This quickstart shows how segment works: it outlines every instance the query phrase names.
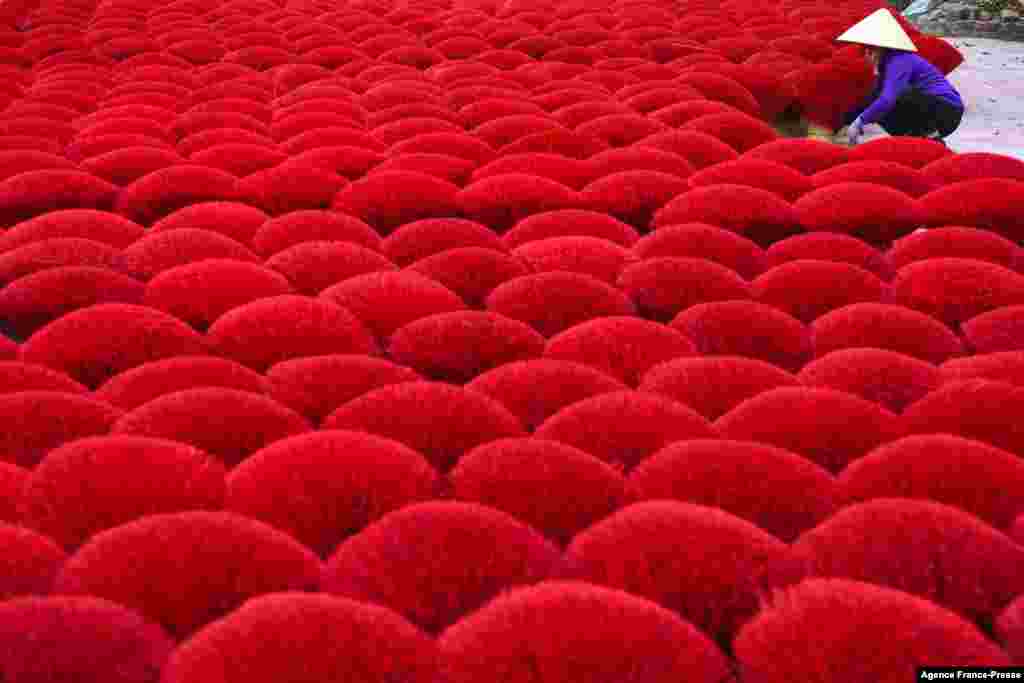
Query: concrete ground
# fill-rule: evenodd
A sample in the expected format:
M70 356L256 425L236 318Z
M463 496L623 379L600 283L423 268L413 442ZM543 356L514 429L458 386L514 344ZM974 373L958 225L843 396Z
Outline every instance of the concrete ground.
M965 61L949 77L963 97L967 108L961 127L946 140L950 148L957 152L991 152L1010 155L1024 160L1024 43L1011 42L981 38L946 38L965 54ZM871 126L866 131L864 141L885 135L877 126Z

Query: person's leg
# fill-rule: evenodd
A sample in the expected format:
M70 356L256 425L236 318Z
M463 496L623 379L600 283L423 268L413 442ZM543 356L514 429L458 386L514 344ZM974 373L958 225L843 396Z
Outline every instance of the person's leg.
M891 135L944 138L951 134L959 125L963 115L963 110L941 98L924 94L915 89L911 89L900 97L892 111L878 123Z
M940 99L936 107L936 123L937 137L941 139L949 136L958 128L962 120L964 113L964 109L956 106L944 100Z
M877 123L891 136L918 136L923 137L935 131L937 127L935 126L932 98L915 89L908 89L904 94L900 96L892 110Z

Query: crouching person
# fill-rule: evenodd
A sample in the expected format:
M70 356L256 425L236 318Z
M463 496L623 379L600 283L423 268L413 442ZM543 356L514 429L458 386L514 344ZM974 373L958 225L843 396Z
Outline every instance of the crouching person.
M879 124L889 135L923 137L942 142L959 127L964 113L964 105L960 94L938 69L919 55L913 41L889 12L882 8L840 35L839 41L863 45L878 75L874 92L867 100L844 116L843 125L848 127L849 144L856 144L868 124Z

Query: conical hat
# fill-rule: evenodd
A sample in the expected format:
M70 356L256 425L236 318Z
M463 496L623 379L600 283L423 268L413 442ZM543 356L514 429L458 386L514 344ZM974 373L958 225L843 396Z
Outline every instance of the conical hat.
M887 9L879 9L850 28L836 39L839 41L916 52L917 49L912 40L893 15Z

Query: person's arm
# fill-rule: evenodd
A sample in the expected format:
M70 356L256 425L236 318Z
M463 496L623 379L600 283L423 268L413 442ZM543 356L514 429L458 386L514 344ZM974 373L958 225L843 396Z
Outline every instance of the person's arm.
M862 103L853 109L847 112L843 117L841 123L841 127L845 127L851 125L865 110L870 103L870 102L866 103Z
M871 102L866 103L862 103L845 113L841 121L841 127L846 127L851 125L864 111Z
M860 114L860 119L863 124L875 123L891 111L898 99L910 84L912 69L910 65L903 60L895 60L895 63L890 63L886 69L885 77L880 96Z
M854 121L875 101L881 92L882 86L881 80L877 78L870 94L859 102L856 107L850 110L844 115L841 123L841 127L849 126Z

